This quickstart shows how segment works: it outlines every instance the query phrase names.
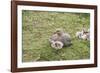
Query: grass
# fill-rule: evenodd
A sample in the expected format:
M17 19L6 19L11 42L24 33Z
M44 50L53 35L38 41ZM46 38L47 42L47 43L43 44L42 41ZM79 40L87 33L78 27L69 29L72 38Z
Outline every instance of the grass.
M80 40L75 37L75 34L76 32L81 30L84 24L87 29L89 28L90 20L90 15L85 13L75 13L55 12L39 11L35 11L23 10L22 13L22 36L22 41L23 47L22 45L23 55L23 59L22 57L23 62L27 62L40 61L50 61L67 60L74 60L85 59L89 59L90 57L90 45L89 41L81 40ZM72 45L68 47L65 47L59 50L56 50L51 47L48 40L51 35L57 28L61 28L65 31L71 35L72 41Z

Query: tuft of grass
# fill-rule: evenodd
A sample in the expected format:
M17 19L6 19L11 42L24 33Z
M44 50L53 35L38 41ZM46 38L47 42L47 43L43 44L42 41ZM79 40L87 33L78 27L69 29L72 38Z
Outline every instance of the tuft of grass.
M75 34L76 32L81 30L84 24L87 29L89 28L90 20L90 15L87 13L76 13L60 12L55 12L41 11L37 11L23 10L22 13L22 49L23 51L22 56L22 61L25 62L42 61L50 61L71 60L88 59L90 58L90 41L80 40L75 37ZM65 30L64 31L70 34L72 39L72 45L68 47L63 47L62 49L58 50L53 49L50 45L48 40L51 35L57 28L61 28Z

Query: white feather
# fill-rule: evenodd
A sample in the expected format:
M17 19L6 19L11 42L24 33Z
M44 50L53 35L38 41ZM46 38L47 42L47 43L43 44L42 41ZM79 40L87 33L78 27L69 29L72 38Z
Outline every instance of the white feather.
M51 45L52 48L57 49L61 49L63 47L63 43L59 41L53 41Z

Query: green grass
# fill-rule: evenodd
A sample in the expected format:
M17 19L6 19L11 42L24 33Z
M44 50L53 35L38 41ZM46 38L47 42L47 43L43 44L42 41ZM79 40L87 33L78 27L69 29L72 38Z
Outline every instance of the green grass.
M23 58L23 62L27 62L40 61L50 61L67 60L74 60L85 59L89 59L90 57L90 45L89 41L81 40L77 39L75 36L75 34L76 32L81 30L84 24L86 28L89 28L90 20L89 22L90 18L89 14L83 13L76 13L54 12L35 11L23 10L22 13L22 36L22 42L23 46L22 47L23 52L22 56L23 54L22 60ZM70 34L72 39L72 45L68 47L65 47L59 50L56 50L51 47L48 40L51 35L57 28L61 28L65 30L64 31Z

